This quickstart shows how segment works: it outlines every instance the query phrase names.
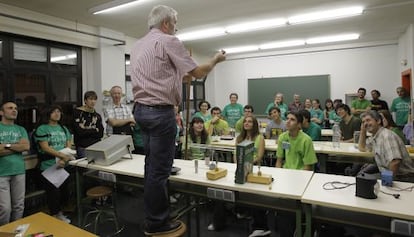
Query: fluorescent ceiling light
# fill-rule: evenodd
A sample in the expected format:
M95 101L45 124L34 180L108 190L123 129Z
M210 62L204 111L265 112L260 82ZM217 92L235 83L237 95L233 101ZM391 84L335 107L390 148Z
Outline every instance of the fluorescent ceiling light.
M258 47L261 49L271 49L278 48L291 47L296 46L305 45L305 41L303 40L292 40L290 41L284 41L274 42L263 44Z
M289 24L296 24L312 22L333 19L346 17L358 15L362 14L363 10L363 7L358 6L354 7L343 8L331 10L316 12L294 16L289 18L288 19Z
M178 34L177 37L178 38L182 41L187 41L201 39L214 37L221 36L226 34L224 30L224 28L211 28L209 29L208 29L196 31L186 33Z
M111 1L104 4L99 5L88 10L92 13L95 14L107 13L109 12L118 10L130 7L139 3L141 3L145 0L113 0L115 1Z
M314 44L325 43L341 41L352 40L358 39L360 35L355 33L351 34L346 34L329 36L323 37L319 37L311 38L307 40L306 41L307 44Z
M223 49L226 53L226 54L237 53L253 51L259 50L259 47L257 46L252 45L250 46L246 46L238 47Z
M286 19L280 18L277 18L273 19L269 19L244 23L239 24L231 25L225 28L226 33L236 33L250 31L261 30L271 28L273 28L286 25L287 21Z

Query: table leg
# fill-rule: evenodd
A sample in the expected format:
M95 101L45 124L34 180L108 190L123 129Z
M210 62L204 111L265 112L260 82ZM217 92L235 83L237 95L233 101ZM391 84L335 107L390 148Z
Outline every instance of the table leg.
M81 202L82 196L81 174L80 167L76 167L76 179L76 200L77 206L78 222L78 226L82 228L82 207Z
M305 237L311 237L312 235L312 205L308 204L303 204L303 207L305 211L305 219L306 223L305 228Z
M300 202L299 202L295 205L297 205L297 208L295 212L296 214L296 236L303 236L302 233L302 210Z

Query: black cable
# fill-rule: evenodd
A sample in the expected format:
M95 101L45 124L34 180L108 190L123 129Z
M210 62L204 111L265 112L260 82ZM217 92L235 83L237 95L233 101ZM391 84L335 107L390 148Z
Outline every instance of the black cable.
M380 190L381 193L392 196L396 199L398 199L400 196L401 195L397 193L395 194L386 192L382 190Z
M412 192L414 189L414 185L413 185L411 186L410 186L406 188L401 188L396 186L390 187L388 187L388 189L392 189L391 190L399 192L404 191Z
M348 183L337 181L331 181L333 182L328 182L324 183L322 187L323 187L324 190L330 190L343 189L356 184L357 183Z

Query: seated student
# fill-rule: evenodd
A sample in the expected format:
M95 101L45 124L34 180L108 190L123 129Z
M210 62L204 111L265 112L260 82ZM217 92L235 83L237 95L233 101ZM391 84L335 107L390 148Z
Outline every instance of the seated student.
M312 107L310 111L311 118L310 122L311 121L320 126L322 126L324 119L323 111L321 110L320 103L319 99L313 99L312 102Z
M236 122L235 129L236 132L239 133L242 131L243 127L243 125L244 117L248 116L252 116L254 111L253 106L249 105L245 105L243 109L244 112L243 117L242 117Z
M304 109L308 110L309 112L312 108L312 102L310 98L306 98L304 102ZM297 110L300 111L300 110L301 109Z
M283 94L281 93L276 93L274 99L274 101L268 104L265 111L265 114L269 114L271 108L276 107L278 107L280 110L280 115L283 121L284 120L286 119L286 114L288 110L288 106L287 104L283 102Z
M40 122L33 135L38 147L38 156L40 160L40 170L43 171L56 164L61 168L65 167L68 161L72 160L72 157L61 152L60 150L71 147L71 135L69 131L65 126L61 125L62 114L62 110L60 106L55 105L46 108L42 113ZM46 192L47 202L49 210L51 215L65 222L70 223L70 219L63 215L62 208L64 200L67 195L65 195L67 191L67 180L58 188L42 175L41 177L41 182Z
M206 155L206 149L199 148L197 147L192 147L191 144L210 144L210 136L209 136L207 131L204 127L204 123L202 118L198 117L194 117L190 123L188 142L188 147L186 148L190 151L190 155L191 159L204 159Z
M388 111L390 110L380 110L378 111L382 118L382 124L385 128L389 129L395 133L400 137L404 144L407 144L407 141L402 131L396 124L393 119L391 113Z
M301 127L303 120L303 116L297 112L289 112L287 116L286 125L287 131L281 134L278 141L278 147L276 155L277 157L276 167L281 168L303 170L307 170L311 171L314 169L314 165L318 162L311 138L302 131L301 132ZM281 237L289 236L294 236L295 224L295 216L290 213L281 211L283 212L278 212L277 223L280 234Z
M229 126L227 122L221 117L221 111L219 107L213 107L211 110L212 119L206 122L205 123L204 125L210 136L215 136L228 135L229 133Z
M311 113L307 110L300 110L299 113L303 118L302 127L303 132L310 136L313 141L320 141L321 139L321 127L317 124L312 121L311 120Z
M341 129L342 138L341 140L345 142L353 142L353 135L355 131L359 131L360 130L361 122L360 118L357 117L353 115L351 115L351 110L348 105L344 104L339 104L336 108L336 112L341 118L341 122L339 123L340 131Z
M282 134L285 130L286 132L286 125L285 121L282 120L280 115L281 111L280 108L276 107L271 107L273 108L270 108L268 113L271 119L269 123L267 124L266 129L266 138L268 139L272 139L277 140L280 134Z
M250 141L254 142L255 150L253 156L253 163L259 165L261 164L265 149L265 143L263 135L260 134L259 129L258 122L256 118L251 115L244 117L243 124L243 128L241 132L236 139L236 145L244 141ZM253 210L253 230L254 230L250 236L262 236L269 235L271 232L267 226L266 211L260 210ZM221 202L216 202L214 208L213 221L208 227L209 230L218 230L224 228L225 219L223 209L224 211L224 204Z
M408 121L407 123L403 128L403 133L406 139L408 144L412 144L412 139L414 142L413 137L414 139L413 128L414 122L411 115L409 113L408 117Z
M414 182L414 161L410 158L404 143L398 137L394 132L381 126L382 119L379 113L376 111L371 110L362 114L362 119L361 132L358 147L360 151L373 151L375 155L375 163L379 171L389 170L393 172L394 180L409 182ZM366 139L366 131L372 134L371 138ZM361 171L365 171L369 167L363 167ZM368 170L372 172L372 168Z
M326 99L325 103L324 116L324 120L329 122L329 126L324 126L328 128L335 122L338 122L338 124L341 120L341 118L337 115L335 110L335 106L332 100L330 99Z
M209 102L204 100L202 101L200 101L198 105L199 111L195 113L191 118L198 117L202 118L204 122L206 122L212 119L212 116L210 112L208 111L210 108L211 107Z
M260 134L259 129L258 122L256 118L252 116L246 116L243 121L243 129L239 135L236 139L236 144L240 143L244 141L250 141L254 142L254 146L255 150L253 156L253 163L257 165L261 165L265 149L265 143L263 135ZM271 232L267 224L267 218L266 211L262 209L253 209L252 211L253 221L252 226L253 232L248 236L263 236L270 235Z

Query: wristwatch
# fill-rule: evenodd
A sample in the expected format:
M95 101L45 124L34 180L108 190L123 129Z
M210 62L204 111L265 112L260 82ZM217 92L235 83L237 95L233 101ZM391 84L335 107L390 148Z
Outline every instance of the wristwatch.
M11 148L11 144L7 143L9 144L5 144L4 148L6 149L10 149Z

